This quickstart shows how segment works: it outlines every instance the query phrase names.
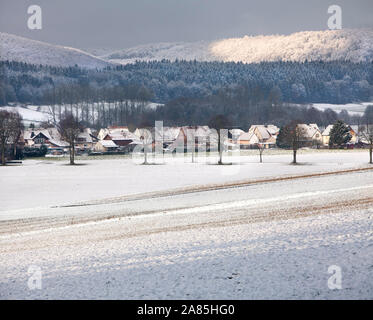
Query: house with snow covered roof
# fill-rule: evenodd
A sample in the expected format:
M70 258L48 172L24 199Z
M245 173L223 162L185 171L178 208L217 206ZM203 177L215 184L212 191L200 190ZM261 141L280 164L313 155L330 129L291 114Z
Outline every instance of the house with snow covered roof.
M322 133L322 143L324 146L328 146L329 145L330 137L330 132L333 127L333 125L328 125Z
M112 140L99 140L99 141L95 143L93 150L97 152L112 152L118 150L119 146L115 144Z
M122 131L112 131L106 134L102 140L110 140L114 142L117 146L121 147L125 147L132 143L134 141L138 139L135 135L129 131L124 131L126 130Z
M94 146L98 141L99 139L92 134L92 130L89 128L84 128L79 134L75 142L76 149L83 151L88 150L92 150Z
M351 125L347 127L349 127L351 136L351 140L350 140L349 144L357 144L359 141L359 127L356 125ZM330 133L334 125L328 125L324 131L322 133L322 143L324 146L328 146L329 145L330 137Z
M122 134L126 132L130 132L127 126L109 126L108 128L104 128L100 129L97 135L98 140L102 140L104 139L106 135L118 135Z
M265 146L267 148L274 147L276 144L277 137L279 130L278 126L270 125L252 125L248 132L241 134L239 138L239 143L241 146L241 148L251 148L256 147L260 144Z
M32 146L39 147L42 145L46 145L53 148L54 147L65 148L69 146L68 142L63 141L61 136L56 128L49 128L47 129L36 130L32 129L26 130L25 129L23 137L25 142L25 146Z
M259 141L259 139L257 135L252 131L250 132L246 132L240 135L238 141L239 145L240 143L240 148L245 149L247 149L258 145Z
M322 145L323 143L323 136L317 124L298 124L298 128L302 131L301 141L305 146Z

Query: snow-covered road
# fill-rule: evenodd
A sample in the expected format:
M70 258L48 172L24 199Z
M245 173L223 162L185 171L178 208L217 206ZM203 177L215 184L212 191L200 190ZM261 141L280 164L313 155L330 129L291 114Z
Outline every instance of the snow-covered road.
M43 212L34 213L35 218L24 222L22 232L17 231L11 221L1 221L0 250L0 298L51 298L166 299L252 299L260 298L309 299L373 299L373 170L342 174L254 184L242 187L137 199L83 206L50 208L49 215L43 217ZM331 290L328 286L328 268L333 265L340 267L342 274L342 290ZM30 290L27 285L30 275L27 270L33 265L42 271L42 289ZM90 216L87 222L53 227L53 218ZM116 218L95 221L91 218L99 214ZM45 221L51 223L47 228Z

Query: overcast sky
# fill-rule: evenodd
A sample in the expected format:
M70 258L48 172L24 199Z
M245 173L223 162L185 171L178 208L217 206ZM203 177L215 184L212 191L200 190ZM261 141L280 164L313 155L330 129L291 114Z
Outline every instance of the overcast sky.
M327 29L328 5L337 4L342 7L343 19L343 28L373 27L373 0L261 0L257 1L245 0L30 0L0 0L0 31L6 32L52 43L81 48L126 48L137 45L158 42L212 40L230 37L240 37L246 35L271 34L287 34L298 31ZM27 7L33 4L38 4L42 8L43 30L28 30L27 25Z

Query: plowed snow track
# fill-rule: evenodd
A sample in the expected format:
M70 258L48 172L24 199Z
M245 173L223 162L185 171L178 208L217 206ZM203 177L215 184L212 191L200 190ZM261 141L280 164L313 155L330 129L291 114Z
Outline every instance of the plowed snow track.
M349 210L353 208L364 208L372 206L372 199L369 195L373 194L373 185L324 191L323 194L330 194L329 202L325 204L325 198L319 198L320 192L313 193L308 192L282 197L274 197L267 199L259 199L252 202L239 201L217 202L205 205L191 205L185 206L177 204L178 198L184 195L194 196L203 193L219 190L226 190L263 184L270 190L271 186L281 182L292 181L306 184L310 178L326 178L331 176L348 175L356 173L373 172L373 167L368 168L352 169L303 175L279 177L267 179L261 179L231 183L197 186L173 190L150 193L106 199L83 203L49 208L50 216L0 221L0 235L63 227L67 226L142 215L183 213L190 214L209 211L216 212L230 210L237 212L241 210L251 210L255 212L249 215L245 214L243 218L220 221L217 214L218 221L207 222L208 226L215 224L222 225L231 223L264 221L268 220L292 218L298 215L314 214L338 210ZM165 207L161 209L143 209L142 204L144 200L159 199L167 199L171 203L177 203L172 208ZM349 200L342 201L338 196L343 192L349 192ZM205 223L186 226L179 228L203 227ZM135 209L129 211L126 203L131 203ZM53 215L54 211L58 212L63 210L63 214ZM109 212L101 213L109 205ZM160 228L157 232L168 231ZM89 211L79 212L84 209Z

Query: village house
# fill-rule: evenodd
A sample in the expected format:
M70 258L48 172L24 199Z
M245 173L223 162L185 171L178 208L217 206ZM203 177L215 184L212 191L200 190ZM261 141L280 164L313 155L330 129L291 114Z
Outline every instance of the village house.
M134 134L137 140L146 141L144 142L148 144L151 143L153 140L153 135L151 131L151 130L144 128L136 128L136 129L133 134Z
M68 143L62 140L61 136L56 128L50 128L46 129L36 130L33 129L25 130L23 136L25 142L25 146L30 147L41 147L41 145L45 145L49 148L66 148L70 145Z
M259 141L259 139L256 134L252 131L250 132L246 132L240 135L238 141L239 144L241 149L248 149L258 145Z
M317 124L298 124L298 129L302 130L301 131L301 143L305 146L309 147L316 146L321 146L323 143L323 136Z
M180 142L180 141L184 141L185 139L184 133L181 127L163 127L162 130L164 132L159 132L157 128L155 128L154 133L154 139L161 140L162 138L163 144L163 148L167 149L168 148L177 141Z
M185 141L185 146L188 139L193 139L194 141L188 143L194 145L195 149L204 150L209 151L213 146L217 147L218 139L217 132L207 126L183 126L181 132L184 137Z
M329 145L330 137L330 132L333 127L333 125L328 125L322 133L322 143L324 146L328 146Z
M163 127L162 132L155 128L144 129L138 128L135 130L134 134L139 140L143 136L149 145L151 139L154 148L155 140L163 140L163 147L164 151L176 151L177 148L184 148L184 150L187 150L187 144L193 144L193 142L187 140L194 139L194 145L196 149L200 145L208 150L211 144L214 139L211 135L211 129L207 126L184 126L182 127Z
M120 135L126 132L130 132L127 126L109 126L108 128L104 128L100 129L98 134L97 135L97 139L99 140L103 140L108 134L111 135Z
M112 140L99 140L94 146L93 150L96 152L114 152L118 150L119 146L115 144Z
M75 142L75 146L78 151L82 151L82 152L91 150L93 149L95 144L99 141L97 137L96 137L92 134L92 130L89 128L85 128L78 136Z
M241 129L237 128L233 128L235 129L230 129L229 132L229 137L231 141L232 142L237 142L240 136L245 133L245 131Z
M138 144L140 143L139 139L135 134L130 132L127 127L119 126L121 127L115 126L117 127L112 127L100 129L100 130L97 136L97 141L95 141L93 149L96 152L112 152L116 151L127 152L131 151L136 143Z
M238 143L240 144L240 148L244 149L255 148L259 146L263 146L266 148L272 148L276 146L277 136L279 132L279 127L272 125L252 125L249 130L249 131L244 133L239 136Z
M351 125L349 126L351 137L352 137L349 143L352 144L357 144L359 141L359 127L356 125Z
M359 141L359 127L354 125L350 126L349 127L350 131L349 131L351 135L351 139L349 143L347 144L353 145L357 144ZM334 125L328 125L322 133L322 144L325 146L329 146L330 137L330 133Z
M124 131L120 133L112 133L106 134L104 138L101 140L112 140L117 146L121 147L125 147L132 143L133 141L137 140L137 138L134 134L129 131Z

